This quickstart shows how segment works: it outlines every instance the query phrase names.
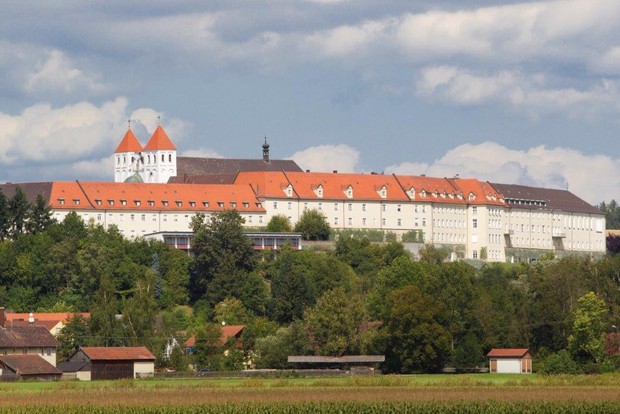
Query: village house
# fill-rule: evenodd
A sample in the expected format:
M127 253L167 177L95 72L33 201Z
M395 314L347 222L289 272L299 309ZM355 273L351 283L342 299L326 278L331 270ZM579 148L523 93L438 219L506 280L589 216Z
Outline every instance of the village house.
M488 353L490 373L506 373L525 374L532 373L532 355L528 349L524 348L513 348L509 349L493 349Z
M33 325L23 326L12 326L6 324L5 313L5 309L0 307L0 355L37 355L52 365L56 367L56 351L58 346L58 342L46 327Z
M155 356L145 347L80 347L67 361L59 364L59 367L67 378L72 374L76 379L83 380L107 380L127 378L139 378L152 377L154 373Z

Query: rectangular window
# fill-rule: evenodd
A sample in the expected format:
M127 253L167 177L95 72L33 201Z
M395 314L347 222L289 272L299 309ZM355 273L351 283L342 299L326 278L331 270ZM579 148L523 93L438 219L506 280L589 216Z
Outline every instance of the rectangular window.
M277 209L278 207L278 202L273 202L273 209Z
M338 211L338 205L336 202L334 205L334 210L337 211Z
M401 226L402 225L402 221L399 217L397 220L397 226Z
M322 210L322 203L318 203L318 210Z
M472 222L472 226L473 228L477 228L477 219L473 219Z
M292 202L288 202L288 209L291 210L292 210Z
M348 204L348 211L352 211L352 204Z
M352 225L352 219L350 216L348 219L348 225Z
M362 204L362 211L366 211L366 204Z
M147 215L143 214L141 216L141 221L144 222L146 221L146 216Z
M366 224L366 218L362 218L362 223L364 227Z
M472 207L472 214L475 215L477 214L477 207L473 206L475 207Z

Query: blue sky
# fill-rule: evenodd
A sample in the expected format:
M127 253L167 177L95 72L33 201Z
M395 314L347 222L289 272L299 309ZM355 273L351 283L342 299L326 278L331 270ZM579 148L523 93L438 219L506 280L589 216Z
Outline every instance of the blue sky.
M161 116L162 124L183 155L241 158L260 158L263 139L267 136L273 158L294 158L304 169L415 174L470 177L502 182L568 189L591 203L620 198L620 13L618 0L508 1L315 0L179 1L148 1L52 2L24 1L4 3L0 20L0 181L112 180L112 153L132 119L132 130L144 144Z

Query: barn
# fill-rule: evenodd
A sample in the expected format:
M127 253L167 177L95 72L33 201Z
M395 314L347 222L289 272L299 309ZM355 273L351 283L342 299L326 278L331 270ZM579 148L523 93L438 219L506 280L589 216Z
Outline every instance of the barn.
M70 358L66 363L59 364L59 368L66 373L75 372L76 378L83 380L105 380L127 378L137 378L150 377L154 375L154 368L155 356L145 347L80 347Z
M509 373L522 374L532 373L532 355L528 349L524 348L509 348L505 349L493 349L486 355L489 359L489 367L491 373Z

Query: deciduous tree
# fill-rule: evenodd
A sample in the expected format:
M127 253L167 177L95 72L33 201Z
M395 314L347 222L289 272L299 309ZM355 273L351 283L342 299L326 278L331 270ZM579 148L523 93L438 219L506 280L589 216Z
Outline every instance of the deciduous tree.
M325 216L317 210L306 210L298 220L295 226L295 232L301 233L304 240L329 240L330 230L331 230Z

